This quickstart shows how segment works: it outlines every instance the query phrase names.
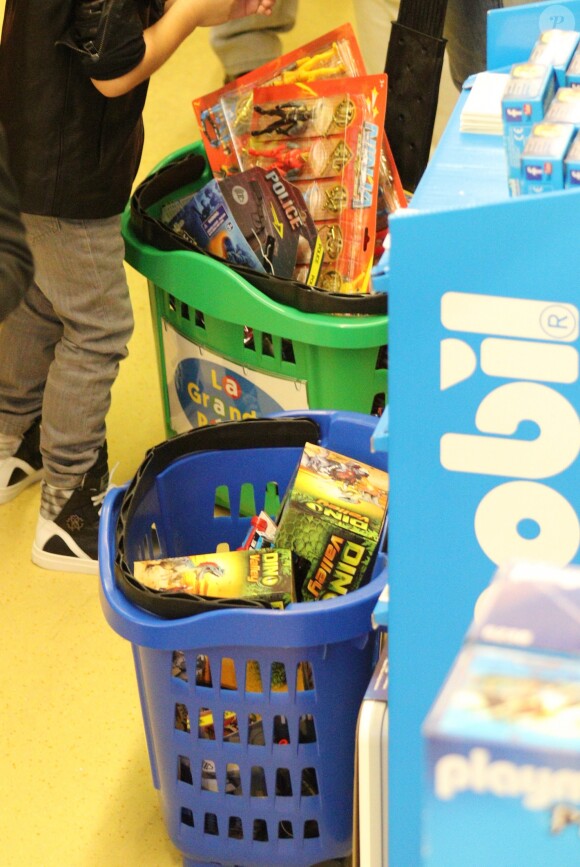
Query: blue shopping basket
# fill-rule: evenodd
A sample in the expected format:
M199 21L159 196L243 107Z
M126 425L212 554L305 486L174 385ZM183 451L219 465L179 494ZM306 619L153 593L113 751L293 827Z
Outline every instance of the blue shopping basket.
M263 509L273 515L300 459L304 443L308 440L386 470L387 454L370 452L376 418L351 412L285 412L269 418L222 424L189 432L151 449L131 485L109 491L103 507L100 535L101 604L110 627L132 643L154 785L158 788L169 836L183 855L185 866L217 864L229 867L308 867L328 859L347 857L351 851L355 739L358 711L376 660L370 616L387 577L384 539L368 584L341 598L315 603L293 603L284 612L258 608L227 608L170 620L157 617L132 603L119 586L119 576L138 559L212 552L223 542L235 549L248 531L251 516Z

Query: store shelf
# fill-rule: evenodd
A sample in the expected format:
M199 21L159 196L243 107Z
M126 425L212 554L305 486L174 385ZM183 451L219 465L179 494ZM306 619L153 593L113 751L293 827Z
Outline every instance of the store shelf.
M482 135L460 132L460 116L469 92L469 81L460 96L450 120L430 161L411 203L409 211L419 210L423 212L473 207L488 203L505 201L508 197L506 166L502 138L495 135Z
M566 383L546 369L529 373L510 366L518 353L507 352L503 370L488 366L487 352L513 348L504 341L522 341L541 352L560 347L580 358L580 320L576 252L580 243L580 190L509 199L502 139L459 132L459 116L467 96L463 94L413 199L411 207L393 217L389 281L389 457L392 470L389 512L389 646L390 650L389 863L394 867L420 866L423 753L421 727L459 649L479 595L488 584L500 559L513 557L580 562L572 539L565 553L557 523L549 527L536 509L542 495L571 515L580 513L580 469L577 458L580 382L573 375ZM507 18L493 24L502 41L498 57L504 66L509 57L512 33L514 63L528 53L552 4L526 6L523 45L517 24L518 8L493 13ZM519 520L535 518L540 529L536 545L519 535ZM580 2L557 4L573 16L580 30ZM548 420L561 410L570 421L551 427ZM516 316L508 316L510 304L516 304Z

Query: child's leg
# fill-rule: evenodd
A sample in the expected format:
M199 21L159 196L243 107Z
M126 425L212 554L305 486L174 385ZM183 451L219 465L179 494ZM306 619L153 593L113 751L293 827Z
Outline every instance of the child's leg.
M215 53L221 62L227 78L232 78L257 67L279 56L282 52L281 42L278 34L292 29L296 19L298 0L277 0L271 16L253 15L231 21L211 29L210 43Z

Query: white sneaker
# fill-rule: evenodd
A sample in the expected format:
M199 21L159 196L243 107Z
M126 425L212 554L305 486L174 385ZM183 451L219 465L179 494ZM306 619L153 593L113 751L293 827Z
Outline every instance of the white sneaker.
M101 506L108 487L109 477L107 461L107 449L106 442L99 452L96 463L85 475L80 486L76 487L63 504L58 514L51 518L39 515L32 551L32 561L42 568L58 571L75 572L94 575L99 575L98 558L98 536ZM43 490L42 497L50 496L50 490L47 485Z
M41 479L43 474L42 465L42 458L39 445L40 431L40 419L37 419L24 435L18 448L14 455L0 459L0 505L9 502L17 496L27 487Z

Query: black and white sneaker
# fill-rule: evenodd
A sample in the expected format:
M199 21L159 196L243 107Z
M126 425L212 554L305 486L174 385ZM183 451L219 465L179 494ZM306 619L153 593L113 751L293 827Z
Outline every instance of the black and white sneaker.
M40 451L40 418L38 418L24 435L20 444L14 454L0 459L0 504L5 504L17 496L27 487L40 480L42 476L42 457Z
M98 536L101 506L107 490L109 479L107 449L106 444L101 448L95 465L86 473L80 486L70 491L54 488L43 482L41 509L32 550L32 562L45 569L98 575Z

